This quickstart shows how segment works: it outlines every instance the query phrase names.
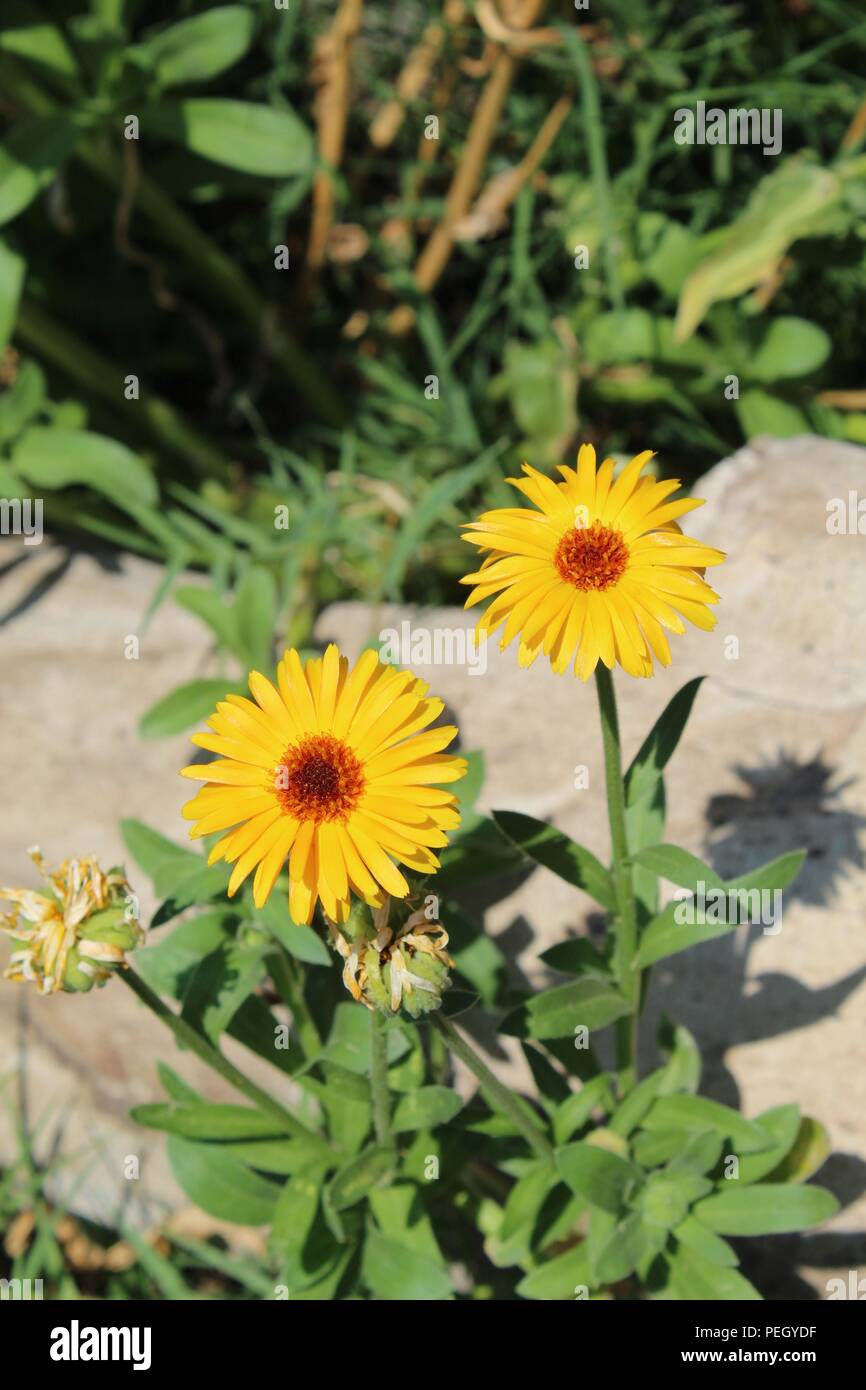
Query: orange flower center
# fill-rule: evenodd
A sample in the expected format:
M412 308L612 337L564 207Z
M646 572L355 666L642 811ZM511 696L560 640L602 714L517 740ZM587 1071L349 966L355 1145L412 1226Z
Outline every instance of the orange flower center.
M622 576L628 564L629 552L620 532L613 530L596 521L590 527L574 528L566 532L559 543L554 559L556 569L562 579L582 591L594 590L601 591L615 585Z
M354 751L333 735L322 733L308 735L299 742L288 747L274 770L274 785L278 802L286 813L299 821L324 821L345 820L358 803L366 784L363 768Z

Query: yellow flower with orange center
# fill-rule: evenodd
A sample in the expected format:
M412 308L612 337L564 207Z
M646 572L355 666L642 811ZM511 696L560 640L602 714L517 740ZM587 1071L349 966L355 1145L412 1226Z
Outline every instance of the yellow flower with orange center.
M561 465L562 482L556 482L524 463L524 478L507 480L534 504L534 508L506 508L489 511L468 525L464 538L487 554L480 569L460 582L474 586L465 607L493 599L477 625L479 641L505 624L499 643L503 649L519 634L519 665L529 667L542 652L559 674L574 660L574 673L586 681L601 661L608 669L619 663L630 675L647 677L653 674L653 655L665 666L672 660L665 630L685 633L684 618L709 631L716 621L709 608L719 597L702 578L705 568L723 562L724 553L682 534L677 519L703 503L695 498L668 499L682 486L677 479L661 481L640 474L653 455L649 450L633 458L614 480L614 461L608 458L597 468L594 448L582 445L575 469Z
M218 755L217 761L186 767L181 774L207 783L183 809L194 838L227 830L211 850L209 862L224 860L234 865L227 891L232 897L252 872L255 905L263 907L288 859L290 912L296 923L310 924L317 900L331 921L346 921L353 894L377 909L388 895L403 898L410 889L398 863L425 875L440 865L435 850L447 844L447 833L459 824L456 796L440 787L465 775L466 760L443 752L458 732L454 725L429 727L444 709L442 700L427 697L427 685L409 672L384 665L374 651L364 651L353 669L332 643L323 656L302 663L297 650L287 650L278 666L276 686L257 671L248 675L252 699L229 694L207 722L211 732L195 735L192 742Z

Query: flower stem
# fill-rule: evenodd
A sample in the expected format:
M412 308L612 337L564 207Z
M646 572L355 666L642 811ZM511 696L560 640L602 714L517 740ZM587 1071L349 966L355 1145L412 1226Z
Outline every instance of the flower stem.
M612 872L617 903L616 936L613 963L620 989L631 1006L631 1013L617 1023L617 1047L621 1089L625 1091L635 1084L637 1063L637 1028L640 993L640 973L633 964L637 946L637 920L627 839L619 730L615 695L610 671L599 661L595 674L601 720L606 784L612 852Z
M241 1072L197 1030L173 1012L131 967L119 973L120 977L138 997L173 1033L179 1045L190 1050L261 1110L273 1118L287 1134L324 1143L322 1139Z
M479 1082L481 1090L490 1105L509 1118L539 1158L552 1161L554 1154L553 1148L541 1130L530 1118L517 1096L500 1082L450 1020L434 1014L431 1021L443 1036L448 1047L473 1073Z
M371 1068L370 1079L373 1113L373 1122L377 1141L381 1146L392 1147L394 1142L390 1126L390 1106L388 1082L387 1043L385 1032L385 1017L377 1008L371 1011Z

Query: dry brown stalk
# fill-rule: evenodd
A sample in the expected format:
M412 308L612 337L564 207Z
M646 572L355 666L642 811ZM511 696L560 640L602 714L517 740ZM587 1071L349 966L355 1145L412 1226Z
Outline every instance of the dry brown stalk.
M464 0L446 0L441 20L430 24L425 29L419 42L410 54L395 84L396 96L385 104L376 115L370 127L369 133L372 144L381 149L387 148L394 140L405 118L407 105L418 97L426 87L443 46L448 30L462 24L466 14Z
M477 191L492 140L518 65L518 59L508 51L500 49L474 112L460 162L456 170L446 199L445 212L424 247L416 263L414 277L417 288L422 292L429 292L437 282L449 260L454 244L454 227L466 214ZM408 331L414 321L414 310L403 304L393 311L386 323L390 332L398 334ZM546 0L524 0L518 15L522 27L530 29L543 9Z
M312 211L307 256L308 269L316 271L325 259L334 204L334 190L331 170L339 168L343 152L348 113L351 77L351 48L353 39L360 29L363 0L342 0L330 30L318 39L315 46L313 80L318 87L315 105L319 155L330 168L321 170L315 177L312 195Z
M573 105L570 98L559 99L546 118L527 153L517 165L494 176L487 184L469 213L455 224L453 233L456 240L478 240L496 234L505 223L507 210L521 190L538 168L555 139Z

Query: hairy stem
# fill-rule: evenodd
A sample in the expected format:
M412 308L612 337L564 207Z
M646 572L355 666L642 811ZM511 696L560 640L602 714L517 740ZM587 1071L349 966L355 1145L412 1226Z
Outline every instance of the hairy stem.
M613 963L620 989L631 1005L631 1013L617 1024L618 1061L622 1090L629 1090L636 1078L637 1025L640 995L640 973L633 964L637 946L637 918L627 840L619 729L613 681L609 670L600 662L596 668L596 683L601 721L607 796L612 852L612 870L617 904L616 935Z
M459 1032L450 1020L434 1014L431 1021L442 1035L451 1051L470 1069L477 1079L481 1090L490 1105L510 1119L532 1149L539 1158L550 1161L553 1157L553 1148L540 1128L529 1116L517 1096L498 1080L475 1050Z
M387 1043L385 1032L385 1016L374 1009L371 1013L371 1067L370 1080L372 1100L374 1128L378 1144L391 1147L394 1142L390 1126L390 1106L388 1082Z

